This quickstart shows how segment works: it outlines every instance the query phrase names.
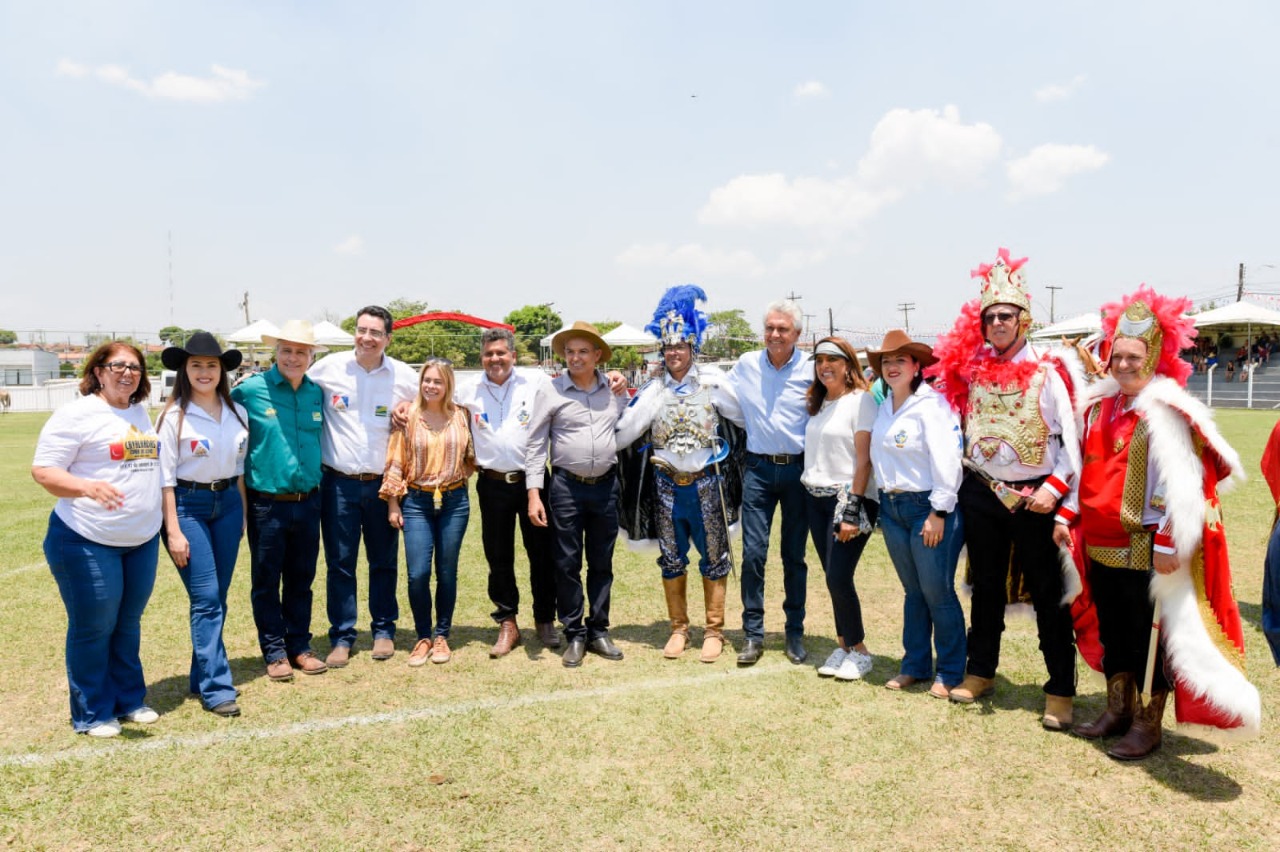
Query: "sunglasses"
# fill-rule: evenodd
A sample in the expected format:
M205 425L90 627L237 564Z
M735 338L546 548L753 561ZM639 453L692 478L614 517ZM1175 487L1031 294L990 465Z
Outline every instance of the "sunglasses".
M428 358L424 361L424 365L443 365L451 368L453 367L453 363L449 358L433 356Z
M1020 312L994 311L983 315L983 321L984 325L992 325L997 323L1004 324L1014 321L1018 316Z
M127 372L135 374L140 374L143 369L140 365L131 362L115 361L103 364L103 367L113 374L119 375Z

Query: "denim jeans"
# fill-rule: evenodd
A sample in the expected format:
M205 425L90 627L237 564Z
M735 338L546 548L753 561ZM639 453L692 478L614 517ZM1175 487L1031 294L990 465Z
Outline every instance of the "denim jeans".
M403 517L409 601L418 640L449 635L457 597L457 573L460 550L469 518L469 499L467 487L460 487L442 494L441 506L438 510L434 503L434 493L410 489L402 499L401 508ZM431 581L433 555L436 575L435 620L433 631Z
M524 481L508 483L481 476L475 481L481 520L482 541L485 557L489 567L488 594L495 608L490 616L497 622L515 618L519 612L520 596L515 574L515 529L518 522L529 566L533 616L536 623L552 623L556 616L556 584L549 528L534 526L527 513L528 498Z
M881 490L880 524L888 551L904 589L903 659L900 672L926 681L934 675L934 649L936 649L936 677L949 688L961 683L965 675L966 638L963 612L955 590L954 580L959 554L964 542L962 520L958 512L951 512L945 520L943 539L936 547L925 547L921 533L924 522L930 513L929 492L903 492L891 494Z
M146 684L140 658L140 620L154 585L158 558L159 536L133 547L118 547L98 544L71 530L56 514L51 514L43 549L66 609L68 622L65 650L73 730L83 732L136 710L145 704Z
M1271 649L1276 664L1280 667L1280 522L1273 525L1265 557L1262 602L1262 629Z
M378 495L382 482L381 478L364 481L342 477L326 469L321 482L321 527L327 570L327 612L330 624L329 636L331 644L351 646L355 643L358 612L356 570L362 533L369 570L368 604L372 638L394 638L398 616L397 585L399 534L388 522L387 505Z
M618 530L618 480L612 473L598 483L589 485L569 478L563 471L553 470L548 480L547 505L554 546L558 608L565 635L570 640L582 638L589 641L608 635L613 569L612 564L613 552ZM582 578L582 566L584 551L587 567L585 600ZM583 612L589 603L589 615Z
M760 640L764 638L764 612L765 566L775 507L781 506L781 555L783 571L785 630L788 637L803 636L807 588L806 541L808 533L806 501L807 493L800 481L804 466L798 461L781 466L755 454L748 453L744 473L741 519L743 542L741 590L743 606L743 627L746 638Z
M859 535L843 543L835 539L834 516L837 496L819 497L806 493L809 528L812 541L824 569L827 587L832 600L837 635L851 648L866 640L860 603L854 582L854 573L862 553L871 535ZM863 504L872 523L876 522L879 512L878 504L874 500L864 499Z
M223 640L223 631L227 608L227 596L237 559L244 520L243 506L238 489L234 487L217 492L176 487L175 498L180 531L190 544L189 563L177 572L188 593L190 629L193 650L189 679L190 692L200 695L204 708L209 709L237 697Z
M300 502L276 502L265 496L255 496L251 491L247 525L251 559L251 602L261 650L267 663L310 651L310 624L313 596L312 589L319 550L320 499L318 491Z

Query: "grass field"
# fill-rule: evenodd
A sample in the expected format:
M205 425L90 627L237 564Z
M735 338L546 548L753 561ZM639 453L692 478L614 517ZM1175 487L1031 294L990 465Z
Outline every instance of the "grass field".
M190 649L184 590L165 555L144 621L142 656L159 722L105 742L71 734L62 648L66 616L40 549L52 500L27 473L43 414L0 417L0 731L0 844L20 849L211 849L752 848L1166 849L1211 847L1269 849L1280 847L1280 738L1272 722L1280 681L1259 629L1262 562L1272 507L1257 461L1276 414L1223 410L1219 422L1243 459L1251 480L1224 498L1237 594L1245 624L1248 672L1264 698L1264 733L1256 740L1224 750L1167 731L1163 751L1136 766L1111 762L1097 744L1040 729L1043 671L1031 621L1010 622L994 699L968 708L881 687L898 669L901 590L877 533L857 574L875 668L863 683L820 680L813 670L834 645L830 603L816 558L811 553L807 631L812 665L791 666L781 652L780 565L768 565L768 652L755 668L737 671L730 650L713 666L698 663L696 649L677 661L664 661L665 607L653 558L618 549L612 631L627 659L613 664L590 655L581 670L566 670L532 638L530 621L522 622L526 644L501 661L486 656L494 636L475 511L463 553L451 664L412 669L405 665L412 632L403 579L397 657L382 663L370 659L366 632L349 667L284 685L265 679L248 604L248 546L242 545L226 637L244 716L226 721L205 712L186 689ZM1077 714L1089 719L1103 707L1102 682L1082 668ZM321 563L313 619L316 651L328 652ZM737 581L730 580L728 625L731 644L741 642ZM691 611L700 612L701 598L691 585Z

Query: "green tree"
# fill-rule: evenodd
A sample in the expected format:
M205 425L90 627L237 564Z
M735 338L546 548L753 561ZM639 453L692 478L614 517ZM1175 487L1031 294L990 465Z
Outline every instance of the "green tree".
M184 346L191 336L205 330L198 328L192 328L188 329L174 325L162 327L158 333L161 342L171 346ZM219 342L222 343L222 339L218 337Z
M719 360L728 360L737 358L742 353L758 347L760 340L746 319L742 308L713 312L709 316L709 327L705 336L702 351L705 356Z
M521 364L536 364L540 356L540 340L561 328L563 322L560 314L551 309L548 303L536 305L526 305L510 312L503 318L503 322L514 327L518 356Z
M633 369L642 365L643 361L643 355L638 348L630 346L616 346L611 348L611 357L607 364L608 368L625 369ZM611 320L593 323L602 336L619 326L622 322Z
M17 342L17 335L14 331L6 329L0 329L0 345L11 345Z

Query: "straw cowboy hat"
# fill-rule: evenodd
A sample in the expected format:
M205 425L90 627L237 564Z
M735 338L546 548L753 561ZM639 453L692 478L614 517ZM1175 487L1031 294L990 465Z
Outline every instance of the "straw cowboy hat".
M215 337L210 333L201 331L194 334L187 340L186 347L170 346L161 352L161 360L165 368L176 371L181 370L190 356L219 358L224 372L234 371L242 362L242 353L237 350L223 351Z
M881 360L884 355L893 354L901 352L908 354L924 368L938 361L929 345L912 340L906 332L900 329L891 329L884 338L881 347L877 350L868 349L866 353L870 365L877 375L881 375Z
M588 340L596 347L601 350L601 362L607 362L611 357L611 348L603 339L593 325L584 321L577 321L570 327L560 331L552 338L552 350L562 361L564 357L564 350L565 342L572 338L580 338Z
M302 320L290 320L282 326L277 336L264 335L262 339L265 346L273 347L282 341L310 347L313 352L327 352L327 347L317 344L312 324Z

